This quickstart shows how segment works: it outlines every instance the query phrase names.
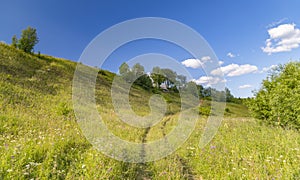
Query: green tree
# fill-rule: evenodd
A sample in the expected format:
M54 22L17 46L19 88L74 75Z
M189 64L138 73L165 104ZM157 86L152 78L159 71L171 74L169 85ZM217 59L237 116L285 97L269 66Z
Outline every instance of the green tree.
M192 96L198 97L199 96L199 92L197 86L197 84L195 82L191 81L187 83L185 89L188 93L194 95Z
M152 87L152 82L150 78L147 74L143 74L143 75L136 79L135 83L134 81L135 84L140 86L147 90L151 89Z
M127 63L124 62L124 64L123 62L119 68L119 72L122 77L126 82L130 83L134 81L135 79L135 75L130 69Z
M176 72L171 70L172 69L161 69L162 74L166 77L166 83L168 87L168 88L172 86L176 82L176 78L177 76Z
M21 37L18 42L18 48L28 53L31 53L33 51L34 47L39 41L39 38L38 40L36 29L35 29L31 27L27 27L29 28L23 30L21 36Z
M252 112L253 116L268 124L274 125L278 125L282 127L288 127L298 129L300 129L300 66L300 62L291 62L285 65L280 66L276 69L262 82L262 86L260 90L255 93L255 98L252 99L249 104L249 107Z
M153 80L156 88L159 88L162 82L163 83L166 79L164 75L163 75L160 68L158 67L153 67L151 75L151 77Z
M199 96L201 99L204 98L203 93L202 93L204 89L205 88L201 85L197 85L198 92Z
M226 102L234 102L235 97L231 94L230 90L229 90L226 86L225 91Z
M201 92L201 96L205 99L211 100L212 90L212 88L210 87L206 87L208 88L203 88Z
M139 63L135 64L132 68L132 71L135 75L137 77L142 76L144 74L144 70L145 71L143 66Z
M119 68L119 71L120 75L124 75L128 73L130 70L128 65L125 61L124 64L123 62Z
M153 67L152 72L152 73L159 74L161 73L161 71L160 67L156 66L157 67Z
M15 47L16 49L18 46L18 40L15 34L12 38L12 42L11 46Z

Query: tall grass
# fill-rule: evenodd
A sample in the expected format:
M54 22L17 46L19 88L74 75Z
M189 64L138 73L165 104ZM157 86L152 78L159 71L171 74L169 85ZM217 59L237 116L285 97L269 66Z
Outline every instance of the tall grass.
M139 164L120 162L105 156L94 148L84 137L77 123L72 109L71 92L71 83L76 63L44 55L37 57L33 55L29 55L6 45L0 44L0 155L0 179L153 179L300 179L300 134L296 131L268 127L258 124L252 119L243 116L248 116L247 110L240 105L228 104L229 111L216 136L206 148L200 149L198 145L206 120L206 116L200 117L195 130L187 142L171 155L154 162ZM177 94L167 93L161 93L169 103L168 114L162 121L147 131L129 126L120 120L114 111L110 96L110 87L114 74L106 71L101 70L97 78L96 95L97 106L108 128L116 135L126 140L135 142L152 141L161 138L172 130L177 124L177 118L180 107L180 101ZM146 115L149 111L148 100L152 94L138 87L132 87L130 94L130 102L134 110L139 114Z

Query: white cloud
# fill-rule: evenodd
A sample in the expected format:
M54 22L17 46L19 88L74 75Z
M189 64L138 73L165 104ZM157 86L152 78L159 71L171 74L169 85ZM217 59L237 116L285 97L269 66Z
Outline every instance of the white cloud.
M206 62L211 60L211 57L209 56L205 56L201 58L202 63L203 62Z
M263 52L267 53L270 55L273 53L283 52L287 52L299 47L300 43L300 29L295 28L296 24L282 24L277 27L269 29L268 31L269 37L265 42L266 46L262 48Z
M188 60L184 60L182 63L184 66L196 69L196 68L200 68L205 64L198 59L186 59Z
M187 67L194 68L194 69L203 67L206 62L211 61L211 57L209 56L205 56L200 59L202 60L196 59L187 59L181 62L183 65Z
M222 82L226 82L226 80L218 77L206 76L202 76L198 79L194 79L191 81L193 81L197 84L203 84L210 85L217 84Z
M239 65L235 64L232 64L222 67L216 69L211 71L212 76L213 75L220 76L224 74L228 74L229 72L233 71L239 67Z
M239 86L239 89L251 88L252 86L253 85L246 84L244 85Z
M228 55L227 56L231 58L237 57L236 56L236 55L230 52L226 54Z
M240 65L239 68L236 69L228 73L227 76L231 77L234 76L238 76L251 73L254 72L255 72L259 69L257 67L253 65L246 64L244 65Z
M269 71L279 66L277 65L272 65L268 67L264 67L260 72L260 73L264 73Z
M218 63L220 66L224 64L224 61L219 61Z
M230 77L243 75L246 74L255 72L259 69L256 66L247 64L241 65L235 64L232 64L222 67L216 69L211 71L211 74L217 76L219 76L223 74Z
M0 41L0 43L6 44L6 42L4 41Z

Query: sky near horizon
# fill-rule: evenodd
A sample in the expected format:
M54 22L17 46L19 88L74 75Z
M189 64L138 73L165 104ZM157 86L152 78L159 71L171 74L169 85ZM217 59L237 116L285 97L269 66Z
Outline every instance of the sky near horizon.
M28 26L36 28L40 42L36 45L35 50L45 54L77 61L84 49L99 33L116 24L133 18L150 17L159 17L172 19L187 25L202 35L214 51L220 62L220 69L224 74L226 81L226 85L236 97L246 97L253 96L252 91L259 89L261 82L267 75L268 71L271 67L291 61L300 60L300 1L296 0L269 0L261 1L257 0L249 1L228 0L224 1L219 0L203 1L167 1L140 1L136 0L128 1L118 1L114 0L108 1L45 1L31 0L27 1L17 0L1 0L0 5L0 41L10 44L13 35L20 37L21 31ZM165 46L164 42L150 42L134 42L111 55L109 63L104 64L102 68L116 72L121 63L143 53L160 53L170 55L189 70L196 82L205 86L215 82L212 75L217 74L218 70L210 72L212 74L203 74L199 65L204 62L200 59L194 59L176 47L170 46Z

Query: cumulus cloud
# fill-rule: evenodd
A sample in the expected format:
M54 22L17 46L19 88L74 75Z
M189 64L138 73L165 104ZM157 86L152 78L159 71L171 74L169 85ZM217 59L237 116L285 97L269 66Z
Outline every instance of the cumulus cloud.
M239 89L251 88L252 86L253 85L246 84L244 85L239 86Z
M203 62L202 62L198 59L187 59L183 61L182 64L187 67L194 68L194 69L202 67L204 65Z
M211 57L209 56L205 56L200 59L187 59L181 62L184 66L196 69L196 68L200 68L203 67L206 62L211 61Z
M236 56L236 55L230 52L226 54L228 55L227 56L231 58L237 57Z
M300 43L300 29L297 29L295 24L283 24L276 27L272 28L268 30L269 37L265 42L266 46L262 48L263 52L267 53L270 55L273 53L283 52L287 52L299 47Z
M228 72L233 71L239 67L239 65L235 64L232 64L222 67L216 69L211 71L211 74L216 76L220 76L224 74L224 75L230 73Z
M226 80L218 77L206 76L202 76L198 79L195 79L191 80L193 81L197 84L211 85L216 84L223 82L226 82Z
M257 67L253 65L246 64L244 65L240 65L239 68L236 69L228 73L227 76L231 77L234 76L238 76L251 73L254 72L255 72L259 69Z
M269 71L279 66L277 65L272 65L268 67L264 67L260 72L260 73L264 73Z
M224 66L211 71L211 74L217 76L221 76L223 74L230 77L243 75L246 74L255 72L259 69L256 66L248 64L241 65L235 64L229 64L231 65Z

